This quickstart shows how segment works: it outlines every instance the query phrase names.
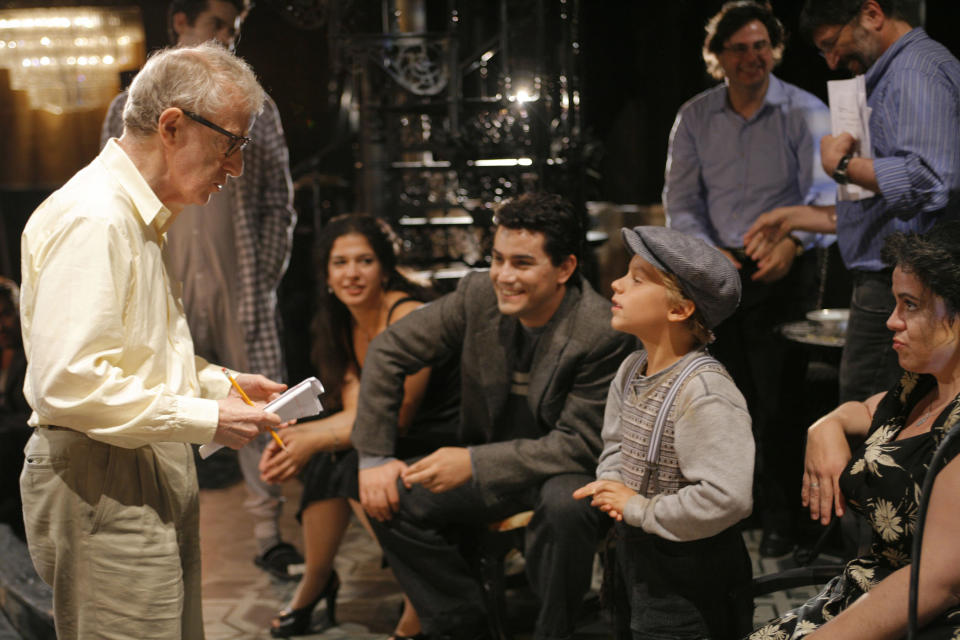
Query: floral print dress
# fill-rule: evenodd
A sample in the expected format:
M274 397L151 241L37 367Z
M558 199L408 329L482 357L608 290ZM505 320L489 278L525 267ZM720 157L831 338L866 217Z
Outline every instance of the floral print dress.
M909 564L918 511L921 488L934 452L947 433L960 419L960 396L954 399L935 420L929 432L896 441L897 435L905 426L912 409L937 384L932 376L905 373L896 387L881 400L874 417L867 440L852 456L840 479L840 486L850 508L869 521L873 533L869 552L849 562L841 575L831 580L819 594L803 605L755 631L749 640L791 640L803 637L834 617L890 574ZM960 640L960 607L945 612L921 630L923 640ZM950 461L960 450L955 442L947 452L944 464Z

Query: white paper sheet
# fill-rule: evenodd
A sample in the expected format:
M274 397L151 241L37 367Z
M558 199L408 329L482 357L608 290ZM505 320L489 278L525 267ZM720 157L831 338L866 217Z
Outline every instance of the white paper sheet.
M858 157L871 158L872 156L869 128L871 110L867 103L864 75L859 75L852 79L828 81L828 96L830 108L832 135L836 136L842 133L850 133L858 142L857 151L854 155ZM875 195L872 191L855 184L838 185L837 201L853 201L869 198Z
M319 414L322 410L322 406L318 397L325 390L317 378L311 377L302 381L265 406L263 411L276 413L284 422ZM203 445L199 448L200 458L205 459L223 447L223 445L211 442Z

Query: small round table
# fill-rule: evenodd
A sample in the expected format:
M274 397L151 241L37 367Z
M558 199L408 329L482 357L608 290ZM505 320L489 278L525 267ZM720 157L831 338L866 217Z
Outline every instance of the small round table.
M807 345L825 347L835 347L842 348L845 343L844 335L825 330L821 324L807 320L800 320L785 323L779 326L780 333L788 340Z

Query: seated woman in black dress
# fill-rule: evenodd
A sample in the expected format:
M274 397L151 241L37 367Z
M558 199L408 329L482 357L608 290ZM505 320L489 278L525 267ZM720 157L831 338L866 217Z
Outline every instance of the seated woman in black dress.
M335 624L334 609L339 580L332 564L349 521L350 500L358 501L357 454L351 447L350 434L354 422L361 371L369 343L391 323L416 310L428 297L428 292L405 278L396 268L396 238L383 220L360 214L336 217L321 231L317 249L319 280L326 285L320 290L313 330L313 360L327 391L323 401L327 411L322 418L284 429L285 452L271 442L259 463L262 476L267 482L282 482L300 475L305 486L299 515L303 527L306 569L290 604L272 622L271 633L275 638L303 634L309 630L313 608L323 598L327 603L327 626ZM431 370L425 369L407 378L400 418L401 437L397 446L400 459L422 454L452 442L459 409L458 368L455 363L444 363ZM419 618L406 598L404 612L393 635L399 638L417 636L420 631ZM355 510L366 524L357 502Z
M813 518L827 524L834 513L841 516L847 506L870 521L873 541L868 552L854 559L818 595L800 607L752 633L751 639L826 638L902 638L907 628L909 570L921 488L927 473L936 473L923 537L919 589L919 623L922 639L960 638L960 545L956 541L960 518L956 501L960 493L960 445L948 445L943 467L928 469L935 450L950 430L960 422L960 224L951 222L939 224L926 234L894 234L887 239L882 257L894 268L892 279L896 308L887 321L904 375L891 391L857 402L844 403L809 428L801 498ZM851 455L850 441L862 443Z

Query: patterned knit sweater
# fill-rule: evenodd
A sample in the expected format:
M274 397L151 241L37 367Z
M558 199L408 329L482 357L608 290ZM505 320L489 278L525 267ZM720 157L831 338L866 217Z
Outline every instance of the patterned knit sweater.
M691 352L669 367L648 377L642 367L627 381L641 352L634 353L624 361L611 385L604 417L603 436L604 446L597 471L597 478L617 480L637 492L646 491L628 502L624 517L626 523L673 541L695 540L715 535L748 515L752 506L752 484L754 449L750 419L744 398L720 363L711 358L687 377L670 407L661 437L659 454L653 463L647 461L655 421L668 393L687 364L707 352L701 349Z

